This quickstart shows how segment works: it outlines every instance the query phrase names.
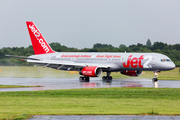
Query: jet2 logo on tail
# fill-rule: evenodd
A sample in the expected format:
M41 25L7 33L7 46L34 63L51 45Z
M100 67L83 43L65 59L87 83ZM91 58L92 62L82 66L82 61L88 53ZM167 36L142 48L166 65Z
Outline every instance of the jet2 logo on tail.
M37 38L40 37L40 32L37 32L39 31L35 29L34 25L31 26L30 24L29 27L33 33L34 35L41 45L46 53L50 52L49 51L49 49L45 42L44 42L42 38Z

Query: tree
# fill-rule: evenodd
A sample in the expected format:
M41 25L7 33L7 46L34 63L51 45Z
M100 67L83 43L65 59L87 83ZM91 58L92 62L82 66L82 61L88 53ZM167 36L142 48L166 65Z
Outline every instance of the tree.
M115 47L110 44L105 44L97 43L93 45L93 48L99 48L97 49L103 48L107 48L111 49Z
M136 45L139 47L143 47L143 44L139 43Z
M151 47L151 42L149 38L146 43L146 46Z
M162 50L163 49L167 46L167 43L159 42L155 42L152 47L153 50L160 49Z
M118 48L126 48L126 45L122 44L118 46L120 47Z
M93 48L82 48L84 49L71 48L56 42L50 44L50 45L53 49L53 50L61 52L126 52L154 52L161 53L170 57L173 62L175 62L176 66L180 67L180 44L170 45L166 44L168 43L159 42L155 42L153 43L155 44L151 45L150 39L148 39L146 45L140 44L142 43L137 43L137 45L133 44L128 46L124 45L123 44L119 45L119 48L115 47L110 44L104 44L98 43L94 44ZM20 61L19 58L13 58L5 56L5 54L23 56L29 56L34 54L33 47L32 45L29 46L25 48L23 47L11 47L13 48L8 47L4 47L0 49L0 65L2 66L17 65L26 66L30 66L34 65L33 63L29 63L24 61Z

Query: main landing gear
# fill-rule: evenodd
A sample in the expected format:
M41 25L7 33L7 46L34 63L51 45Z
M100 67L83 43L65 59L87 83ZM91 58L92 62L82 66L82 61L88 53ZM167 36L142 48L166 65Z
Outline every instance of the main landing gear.
M104 76L103 75L102 80L112 80L112 76Z
M89 82L90 78L87 76L80 76L79 79L80 82Z
M112 76L110 76L111 72L107 72L107 76L103 76L102 79L103 80L112 80Z

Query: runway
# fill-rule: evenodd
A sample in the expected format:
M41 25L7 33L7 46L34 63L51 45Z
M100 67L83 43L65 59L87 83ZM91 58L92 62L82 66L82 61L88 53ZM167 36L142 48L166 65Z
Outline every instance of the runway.
M133 79L114 79L110 82L111 81L103 81L99 78L98 80L97 78L91 79L89 83L85 82L78 82L80 81L76 78L70 79L65 78L67 79L48 78L5 78L1 77L0 80L0 84L5 85L28 85L35 86L39 85L44 87L36 87L18 88L0 88L0 91L33 91L44 90L63 89L69 89L88 88L98 88L117 87L154 87L154 83L149 79L137 79L139 78ZM159 80L158 83L158 87L161 88L180 88L180 81L175 81Z
M180 116L169 116L153 115L67 115L69 116L65 115L35 115L37 116L32 116L34 117L27 120L58 120L56 119L63 120L179 120L180 118Z

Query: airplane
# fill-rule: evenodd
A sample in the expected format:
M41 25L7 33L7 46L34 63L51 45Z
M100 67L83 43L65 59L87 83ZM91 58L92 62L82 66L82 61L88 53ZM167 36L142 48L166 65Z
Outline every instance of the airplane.
M170 58L165 55L157 53L123 53L101 52L57 52L52 49L42 35L36 26L32 21L28 21L26 22L30 37L34 51L34 55L27 57L11 55L6 55L6 56L22 58L28 62L44 65L42 66L47 67L59 70L74 71L78 71L81 76L79 78L80 82L89 82L91 76L92 77L98 77L103 73L101 72L106 72L106 76L102 76L102 80L112 80L112 76L110 76L111 72L119 72L124 75L131 76L140 76L142 73L142 71L155 71L155 72L171 70L175 68L175 64L172 62ZM157 77L156 76L153 80L154 81L158 81Z

